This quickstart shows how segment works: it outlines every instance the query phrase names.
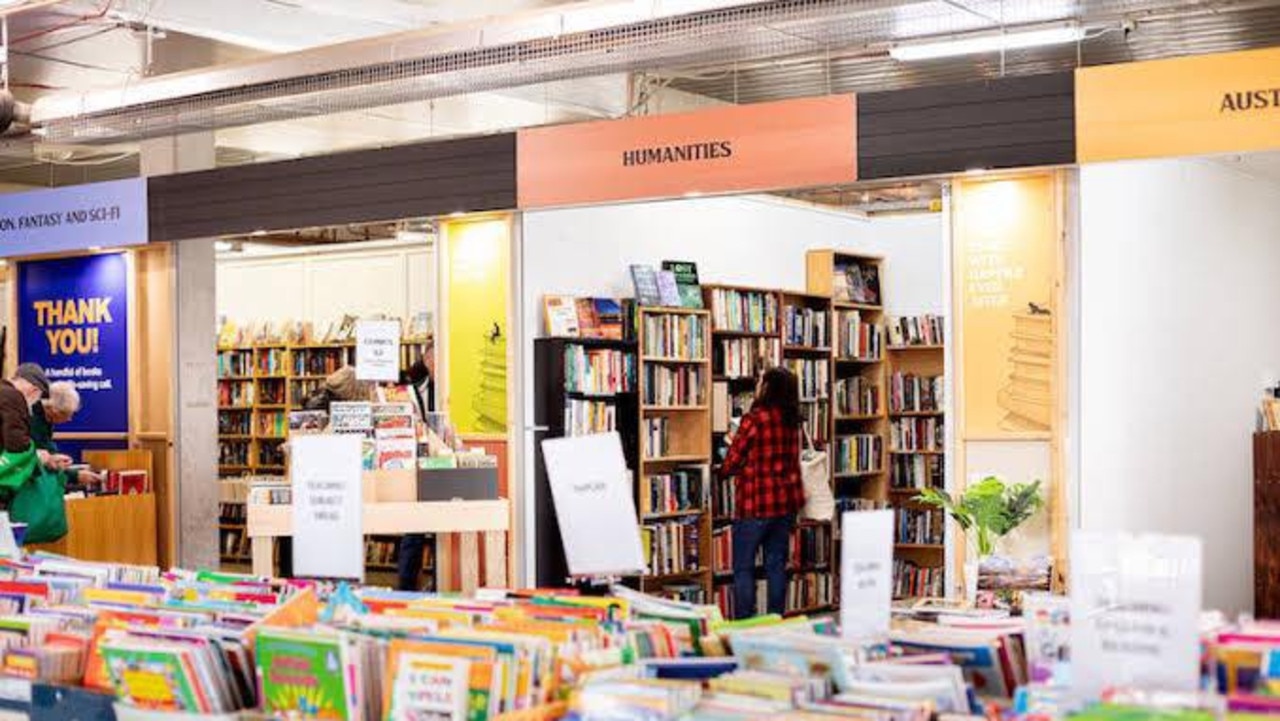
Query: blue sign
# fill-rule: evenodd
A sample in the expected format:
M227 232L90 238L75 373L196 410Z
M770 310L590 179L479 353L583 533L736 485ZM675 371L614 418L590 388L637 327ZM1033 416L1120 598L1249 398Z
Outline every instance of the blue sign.
M82 408L72 421L57 428L62 432L128 432L129 426L128 379L128 269L125 255L116 253L20 263L18 267L18 362L33 362L42 366L51 382L68 381L74 382L82 398Z
M12 194L0 195L0 256L18 256L145 244L148 240L148 215L146 181L139 178Z

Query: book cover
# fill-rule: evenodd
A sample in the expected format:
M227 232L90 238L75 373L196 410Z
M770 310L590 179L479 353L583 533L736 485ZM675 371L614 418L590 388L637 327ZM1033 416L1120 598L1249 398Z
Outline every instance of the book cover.
M642 306L655 306L660 305L662 300L658 284L657 272L649 265L630 265L630 271L634 287L635 301Z
M389 654L387 678L390 686L384 697L386 708L384 716L389 719L416 719L437 721L467 721L471 663L467 659L455 658L400 649L396 652Z
M501 694L501 673L498 650L492 646L479 643L441 638L433 638L429 640L415 640L393 639L388 645L388 657L393 660L407 654L440 656L468 661L466 721L486 721ZM384 694L384 700L391 700L395 690L388 688ZM386 684L393 683L395 673L387 673Z
M657 282L659 291L660 305L667 307L680 307L682 303L681 297L673 271L657 271Z
M575 303L578 331L578 337L589 338L595 338L600 337L599 319L596 314L595 306L591 298L576 298Z
M335 433L354 432L370 432L373 428L373 413L372 404L367 402L335 402L330 404L330 430Z
M189 663L186 652L170 648L147 648L121 645L117 646L104 644L101 650L108 674L120 700L143 709L192 713L206 712L193 686Z
M579 333L579 324L575 300L571 296L553 295L545 295L544 302L545 333L549 337L577 337Z
M591 298L594 314L598 324L598 337L607 339L618 340L623 339L624 310L616 298Z
M673 272L683 307L699 309L703 308L703 301L696 263L686 261L664 260L661 268Z
M344 667L339 636L334 635L298 634L264 628L256 638L256 662L262 696L261 702L264 710L270 714L293 715L318 719L348 719L348 695L343 673Z
M375 464L378 470L392 470L415 469L417 461L417 447L416 440L412 438L386 438L376 440L376 448L377 456Z

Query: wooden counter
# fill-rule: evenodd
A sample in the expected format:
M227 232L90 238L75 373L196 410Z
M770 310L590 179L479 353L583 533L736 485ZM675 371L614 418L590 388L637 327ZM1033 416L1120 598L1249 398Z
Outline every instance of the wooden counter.
M130 495L99 496L66 500L69 530L68 535L55 543L27 545L27 550L42 550L88 561L99 561L143 565L154 565L158 564L156 500L154 494L134 494Z

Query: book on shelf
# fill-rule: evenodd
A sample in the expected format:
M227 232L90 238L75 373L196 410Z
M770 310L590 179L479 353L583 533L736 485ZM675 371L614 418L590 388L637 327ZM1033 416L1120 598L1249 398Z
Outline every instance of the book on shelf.
M545 295L543 303L544 315L544 329L547 337L575 337L579 336L578 313L575 297L559 295Z
M780 342L775 338L720 338L716 340L713 367L715 375L735 379L750 379L755 378L769 368L779 365L781 358Z
M711 511L715 520L730 520L736 516L735 487L733 479L713 474L711 481Z
M830 421L829 404L825 401L820 401L803 403L801 407L803 430L807 433L809 441L819 448L825 447L829 438Z
M659 306L663 303L661 293L658 283L657 273L652 266L640 264L634 264L629 267L632 280L635 300L641 306Z
M644 446L645 452L644 457L648 459L660 459L670 455L669 436L669 419L665 417L650 417L644 419L645 442Z
M922 566L905 559L895 559L893 570L893 597L898 598L941 598L945 596L944 571L942 567Z
M891 457L891 487L900 490L921 490L927 488L943 488L945 484L944 475L944 458L936 455L910 455L898 454Z
M840 358L874 361L882 359L882 334L879 325L866 320L864 312L844 310L837 313L837 332L838 342L837 353Z
M944 423L942 417L911 417L893 419L890 425L890 442L893 449L899 451L939 451L945 448L945 438Z
M828 327L828 312L800 306L785 306L783 310L783 343L791 347L816 348L829 348Z
M940 545L944 542L943 523L945 516L943 512L933 509L900 508L895 511L895 542L902 544Z
M631 392L634 388L636 373L636 361L634 353L622 350L589 348L580 345L566 344L564 355L565 391L590 395L614 395Z
M666 260L662 261L662 270L672 272L677 286L682 307L697 309L703 308L703 301L696 263L687 261Z
M617 429L617 404L594 400L566 399L564 415L564 432L566 436L578 436L609 432Z
M660 305L667 307L682 307L683 303L675 275L672 271L666 270L657 270L656 276L660 300Z
M894 371L889 380L889 396L891 413L914 413L937 412L941 410L944 404L945 378L941 375L919 375Z
M773 292L741 290L724 288L711 288L710 293L710 308L713 325L715 331L773 334L778 333L778 304L777 297Z
M643 334L642 352L645 357L694 361L707 359L707 351L705 334L706 322L704 317L694 314L658 313L644 313L642 330Z
M842 378L836 381L834 391L836 400L837 414L843 416L869 417L878 415L880 411L879 405L880 401L879 386L869 378L862 376L853 376L848 378Z
M857 497L838 497L836 501L837 516L847 511L861 511L886 510L893 507L890 501L881 499Z
M829 399L830 369L830 362L825 359L797 358L789 358L784 361L784 366L796 376L798 381L800 399L802 403Z
M879 305L881 301L879 267L877 263L867 260L836 256L834 271L834 295L836 300L869 305Z
M644 516L701 511L706 507L705 471L700 467L675 469L665 473L641 475L638 495L640 515Z
M575 304L577 311L578 336L584 338L620 340L624 337L624 313L621 302L614 298L594 297L576 298Z
M940 316L927 314L920 316L914 316L894 317L887 320L886 325L889 336L889 343L891 347L931 346L939 346L944 345L944 319Z
M724 381L715 381L712 387L712 433L727 433L733 421L741 418L749 412L754 400L754 391L745 389L733 391L729 383Z
M703 367L690 365L670 366L658 364L646 364L643 370L642 403L649 406L699 406L706 404L706 381Z
M695 517L655 522L649 522L641 524L641 535L648 575L660 576L701 570L700 543L701 526L699 520Z
M877 434L855 434L836 437L834 445L834 469L837 474L872 473L880 471L884 450L884 438Z

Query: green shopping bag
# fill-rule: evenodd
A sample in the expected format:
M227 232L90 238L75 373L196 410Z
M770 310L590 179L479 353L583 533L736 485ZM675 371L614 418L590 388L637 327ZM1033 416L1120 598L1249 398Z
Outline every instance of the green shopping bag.
M6 451L0 454L0 491L12 491L21 487L31 478L37 467L39 461L34 445L30 445L26 451L17 453Z
M49 470L41 466L29 478L28 482L17 489L9 508L11 520L29 525L23 543L49 543L59 540L68 533L68 524L64 499L65 489L65 477L63 473Z

